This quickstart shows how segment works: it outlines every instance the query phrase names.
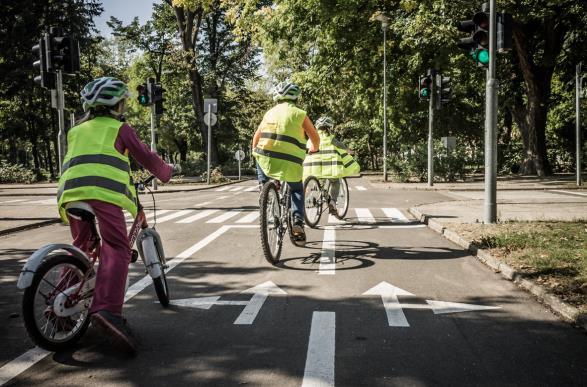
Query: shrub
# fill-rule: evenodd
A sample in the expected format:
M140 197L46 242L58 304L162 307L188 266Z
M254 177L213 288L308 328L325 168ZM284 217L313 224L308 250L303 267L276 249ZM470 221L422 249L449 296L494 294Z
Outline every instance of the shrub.
M11 164L3 159L0 163L0 183L19 183L30 184L38 181L38 178L33 171L21 165L17 164Z
M210 171L210 182L213 183L218 183L227 182L230 180L224 176L220 168L216 167ZM203 181L207 181L207 171L203 173L202 173L201 177Z

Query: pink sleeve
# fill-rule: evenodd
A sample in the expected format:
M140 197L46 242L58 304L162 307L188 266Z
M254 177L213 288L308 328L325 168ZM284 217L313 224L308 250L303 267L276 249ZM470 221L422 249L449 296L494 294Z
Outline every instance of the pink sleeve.
M141 142L135 130L129 125L125 123L120 129L115 145L116 149L123 154L125 150L128 150L129 154L142 166L148 170L160 180L165 183L171 179L173 168L167 164L155 153L150 150L148 146Z

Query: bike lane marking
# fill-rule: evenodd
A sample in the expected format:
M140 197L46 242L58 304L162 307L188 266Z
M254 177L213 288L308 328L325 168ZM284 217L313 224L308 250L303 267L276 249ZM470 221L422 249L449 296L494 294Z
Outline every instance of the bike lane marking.
M335 376L335 332L336 328L335 319L335 312L321 312L315 311L312 316L312 320L303 380L302 387L321 387L334 386Z
M319 263L319 268L318 275L334 275L336 267L335 252L335 246L336 236L335 227L331 226L326 226L323 239L322 252Z
M587 196L587 193L574 192L562 190L552 190L552 192L564 193L565 194L581 196Z
M24 372L49 355L53 353L38 347L34 347L18 357L0 367L0 387ZM228 231L233 228L246 228L259 227L252 225L224 225L206 237L182 252L168 262L167 273L181 263ZM128 288L124 301L125 303L146 288L152 284L152 278L148 275L145 276Z

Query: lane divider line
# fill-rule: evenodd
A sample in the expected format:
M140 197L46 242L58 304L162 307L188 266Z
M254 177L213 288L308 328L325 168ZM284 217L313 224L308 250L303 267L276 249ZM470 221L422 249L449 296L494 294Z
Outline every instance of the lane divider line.
M323 239L322 252L319 263L319 268L318 275L334 275L336 267L335 250L335 244L336 236L335 227L330 226L326 226Z
M312 320L302 387L330 387L335 385L335 332L336 328L335 317L335 312L323 312L315 311L312 316Z

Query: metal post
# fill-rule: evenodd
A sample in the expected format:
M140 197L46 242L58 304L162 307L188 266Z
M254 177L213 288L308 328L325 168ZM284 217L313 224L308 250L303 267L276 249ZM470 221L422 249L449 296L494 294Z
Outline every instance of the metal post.
M434 152L433 137L434 115L434 108L436 89L436 72L434 68L429 71L432 81L431 86L431 90L429 102L429 121L428 144L428 186L431 187L433 186L434 171Z
M489 59L488 77L486 87L486 109L485 132L485 194L484 217L485 223L495 223L497 219L496 188L497 180L497 96L498 82L496 76L496 0L490 0L489 52Z
M383 140L383 170L384 180L386 183L388 179L387 172L387 99L386 66L386 36L387 24L383 23L382 25L384 37L384 52L383 59L384 63L383 66L384 84L383 93L384 117Z
M243 149L239 148L238 166L238 179L240 182L241 178L241 162L240 151Z
M156 153L157 153L156 140L156 122L155 105L151 103L151 150ZM153 190L157 190L157 179L153 179L152 182L152 188Z
M66 151L65 123L64 112L64 97L63 86L62 71L57 69L56 74L56 105L57 109L59 131L58 134L58 148L59 170L59 174L62 175L62 167Z
M211 180L210 178L211 156L211 114L212 116L211 109L208 113L207 126L208 124L207 141L207 184L210 184Z
M582 147L581 124L580 109L581 87L581 83L582 61L576 67L576 183L578 187L582 185Z

